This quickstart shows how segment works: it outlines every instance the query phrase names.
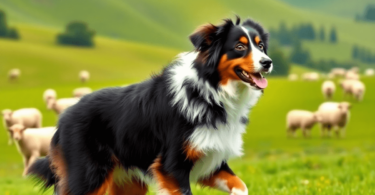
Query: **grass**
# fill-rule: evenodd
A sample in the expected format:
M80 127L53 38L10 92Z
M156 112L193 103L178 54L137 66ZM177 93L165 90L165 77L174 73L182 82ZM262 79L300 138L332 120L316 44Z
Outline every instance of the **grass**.
M250 124L244 137L245 143L244 147L245 155L241 158L231 160L229 164L237 174L244 180L252 194L359 194L374 194L375 163L375 122L371 113L375 108L375 78L363 78L367 88L364 100L360 103L353 102L352 117L347 130L347 137L343 139L320 139L317 125L312 131L312 139L303 139L300 135L295 139L287 139L285 129L285 115L291 109L299 109L316 110L319 104L325 101L319 89L323 80L317 82L289 81L285 78L274 77L269 79L269 85L260 101L250 114ZM148 77L151 72L157 72L177 54L179 50L133 42L108 39L100 36L96 38L97 46L91 49L59 46L54 44L53 39L56 29L38 27L24 24L19 26L23 39L19 41L0 40L0 94L0 109L8 108L15 109L25 107L36 107L42 111L44 127L56 124L57 118L53 112L47 110L42 100L42 94L45 89L51 87L57 90L59 97L69 97L74 88L82 86L78 80L78 71L85 68L91 72L92 78L86 85L96 90L108 86L116 86L140 81ZM0 194L10 195L25 194L41 194L39 188L34 186L32 181L21 177L23 167L21 157L14 146L8 146L6 132L1 125L0 130ZM14 83L6 82L6 74L9 69L18 66L22 72L21 81ZM192 184L194 194L227 194L214 190L204 189ZM292 72L299 74L310 70L302 67L292 66ZM334 95L334 102L343 100L340 88ZM51 194L50 190L45 194Z

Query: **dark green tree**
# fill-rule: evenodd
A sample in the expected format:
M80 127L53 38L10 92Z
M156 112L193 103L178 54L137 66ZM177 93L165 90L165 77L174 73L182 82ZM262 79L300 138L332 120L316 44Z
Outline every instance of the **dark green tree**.
M272 75L281 76L285 76L289 74L290 68L290 62L288 59L277 44L276 43L271 43L270 45L272 44L272 46L269 51L269 55L273 62L274 68L274 72L273 70Z
M95 34L96 33L92 30L88 29L87 24L83 22L72 22L67 25L66 30L64 33L58 35L57 38L57 42L60 44L91 47L94 46L93 38Z
M6 20L6 15L1 9L0 11L0 37L10 38L14 39L18 39L19 37L17 30L14 28L8 28Z
M300 41L296 41L294 45L292 51L290 55L290 61L291 61L298 64L308 64L306 63L310 61L310 55L309 51L306 50L302 48L302 43Z
M358 59L359 57L359 50L358 46L354 45L352 51L352 58L354 59Z
M330 38L329 39L331 43L337 43L338 41L338 39L336 29L337 28L333 27L332 26L330 34Z
M368 5L366 8L364 15L364 19L368 21L375 21L375 5Z
M323 26L322 26L319 33L319 39L322 41L326 40L325 39L325 31Z

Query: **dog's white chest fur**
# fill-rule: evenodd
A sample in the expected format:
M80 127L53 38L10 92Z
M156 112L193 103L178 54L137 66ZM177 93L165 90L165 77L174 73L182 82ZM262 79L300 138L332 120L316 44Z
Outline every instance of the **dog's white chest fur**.
M205 126L198 127L189 138L189 142L195 149L204 153L204 157L198 160L194 166L190 176L191 180L195 181L212 173L220 166L222 162L228 160L229 158L242 155L242 147L243 143L242 136L246 128L246 124L243 119L247 119L250 108L255 105L255 104L261 95L261 91L252 89L242 83L235 81L230 81L227 85L222 87L224 92L220 95L220 99L227 113L227 124L218 124L216 129Z

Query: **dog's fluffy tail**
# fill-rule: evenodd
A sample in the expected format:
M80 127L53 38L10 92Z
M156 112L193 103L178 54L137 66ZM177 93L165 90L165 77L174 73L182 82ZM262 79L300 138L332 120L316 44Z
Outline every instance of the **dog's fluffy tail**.
M55 184L57 180L55 175L53 172L53 171L50 166L50 161L48 155L47 157L38 159L38 160L33 163L29 168L27 174L30 175L34 176L36 179L37 177L38 183L44 184L42 185L46 188L52 187Z

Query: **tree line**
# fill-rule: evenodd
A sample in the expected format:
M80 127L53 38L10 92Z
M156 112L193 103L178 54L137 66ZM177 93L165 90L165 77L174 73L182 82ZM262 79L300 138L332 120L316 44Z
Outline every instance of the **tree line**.
M368 5L367 5L365 9L363 14L357 14L356 17L356 21L364 21L375 22L375 6L374 4L370 4Z
M375 63L375 53L373 53L368 49L354 45L352 49L352 58L360 61L366 63Z

